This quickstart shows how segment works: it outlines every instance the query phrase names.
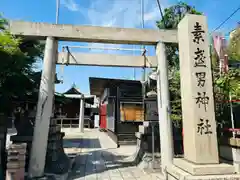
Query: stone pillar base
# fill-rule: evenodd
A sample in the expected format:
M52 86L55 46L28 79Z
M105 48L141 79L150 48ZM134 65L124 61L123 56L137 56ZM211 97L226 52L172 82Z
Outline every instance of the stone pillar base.
M232 173L233 174L226 174L223 170L222 174L208 175L193 175L179 168L174 165L171 165L173 166L167 168L166 171L167 179L170 180L204 180L239 180L240 178L240 174L236 174ZM207 166L206 169L208 168ZM182 168L184 168L183 166Z
M220 175L233 174L235 173L235 169L233 165L228 164L224 163L216 164L208 164L200 165L194 164L188 161L183 158L175 158L173 162L174 164L174 165L190 174L195 176L208 175Z

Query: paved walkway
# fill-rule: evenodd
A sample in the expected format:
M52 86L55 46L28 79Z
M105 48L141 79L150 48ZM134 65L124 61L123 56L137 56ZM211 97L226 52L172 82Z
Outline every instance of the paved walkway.
M145 172L141 169L133 165L130 158L136 151L136 146L123 146L119 148L116 148L116 144L103 132L100 132L96 129L85 129L85 134L75 134L67 135L64 144L65 148L66 146L65 152L70 155L75 156L75 162L73 166L72 172L70 173L69 180L155 180L160 179L161 176L158 174L150 174Z

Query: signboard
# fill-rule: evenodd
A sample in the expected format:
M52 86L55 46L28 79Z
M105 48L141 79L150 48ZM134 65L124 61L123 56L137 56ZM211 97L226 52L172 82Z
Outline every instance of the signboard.
M149 99L151 98L145 100L145 102L146 113L145 114L145 120L148 121L157 121L159 120L158 113L157 100L158 99L154 98Z
M144 121L144 111L143 104L140 102L134 102L136 103L128 102L121 102L120 105L120 120L126 122L140 122Z

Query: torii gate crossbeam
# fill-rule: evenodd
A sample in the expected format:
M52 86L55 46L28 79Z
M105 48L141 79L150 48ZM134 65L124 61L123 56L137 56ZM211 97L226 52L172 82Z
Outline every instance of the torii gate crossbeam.
M177 34L177 30L160 30L144 29L122 28L105 27L91 26L82 26L72 25L56 24L42 23L38 23L19 21L10 21L10 29L12 34L31 38L32 39L46 39L46 37L54 37L59 40L68 41L87 42L100 43L104 43L123 44L156 45L158 41L165 42L173 42L177 43L178 41Z

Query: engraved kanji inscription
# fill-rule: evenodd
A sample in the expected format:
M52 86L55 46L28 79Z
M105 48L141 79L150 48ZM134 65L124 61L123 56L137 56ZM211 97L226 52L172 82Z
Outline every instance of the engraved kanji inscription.
M194 24L194 30L190 33L192 33L194 38L193 37L193 42L199 44L201 40L203 42L204 42L203 35L205 32L202 28L202 27L199 22L196 22L195 26Z
M208 119L204 119L200 118L200 121L197 125L197 133L202 134L200 135L207 134L212 134L211 128L211 124L210 124Z
M197 80L198 84L196 85L199 87L204 87L206 81L205 76L206 78L206 72L197 72L195 73Z
M201 106L203 106L205 110L206 113L207 110L207 106L209 102L209 98L210 97L206 96L206 92L201 92L203 93L199 92L197 94L198 96L196 98L196 105L197 103L199 108L201 108Z
M197 51L194 52L195 56L194 61L195 59L194 66L195 67L206 67L206 63L205 60L206 58L204 54L205 51L200 49L201 48L197 48Z

